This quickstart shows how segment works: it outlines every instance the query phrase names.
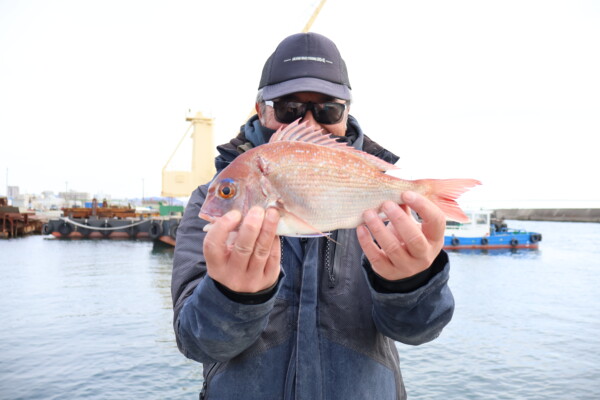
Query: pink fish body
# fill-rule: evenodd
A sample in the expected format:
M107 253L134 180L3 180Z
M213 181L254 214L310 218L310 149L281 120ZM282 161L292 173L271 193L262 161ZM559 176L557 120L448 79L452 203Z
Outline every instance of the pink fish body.
M427 197L439 206L449 219L463 222L469 220L454 200L471 187L481 183L475 179L455 179L439 180L429 179L410 181L397 178L383 173L396 167L378 158L338 142L311 127L296 122L275 133L268 144L262 145L243 153L217 175L209 187L208 194L200 212L200 217L211 222L234 208L245 215L251 207L257 205L264 208L274 207L281 213L277 234L284 236L306 236L321 235L332 230L354 228L363 223L362 214L366 209L378 209L387 199L401 204L401 193L408 190L417 192Z

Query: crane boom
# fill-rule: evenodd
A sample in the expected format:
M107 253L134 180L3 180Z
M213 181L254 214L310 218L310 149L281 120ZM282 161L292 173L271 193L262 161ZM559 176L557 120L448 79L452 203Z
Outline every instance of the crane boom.
M162 170L162 195L172 197L188 196L197 186L199 182L204 183L211 179L215 170L213 163L213 159L210 154L213 150L213 122L212 118L206 118L200 112L194 117L186 119L192 122L190 129L193 125L194 130L192 135L193 141L192 171L167 171L167 167L180 146L184 139L189 134L189 128L186 132ZM325 3L327 0L321 0L307 22L301 32L305 33L309 31ZM249 118L256 113L253 108L248 117Z
M301 32L304 33L308 32L322 8L326 1L327 0L321 0L319 4L316 8L304 27Z

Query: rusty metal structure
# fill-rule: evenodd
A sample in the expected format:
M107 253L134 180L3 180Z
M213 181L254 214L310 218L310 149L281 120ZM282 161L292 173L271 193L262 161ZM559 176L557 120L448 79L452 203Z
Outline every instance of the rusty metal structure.
M109 206L105 201L99 206L98 201L95 199L92 200L92 207L82 207L62 208L63 215L70 218L88 218L92 217L103 218L116 218L120 219L131 218L136 218L140 216L136 209L129 206L126 207L122 206ZM147 213L146 216L159 216L159 212L157 209L155 212Z
M0 197L0 238L8 239L35 233L41 233L43 222L35 217L34 213L20 212L18 207L9 206L6 197Z

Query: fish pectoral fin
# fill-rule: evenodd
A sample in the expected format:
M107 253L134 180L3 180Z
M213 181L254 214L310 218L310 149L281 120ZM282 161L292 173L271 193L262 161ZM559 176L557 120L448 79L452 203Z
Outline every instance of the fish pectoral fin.
M280 234L290 237L318 237L327 236L330 241L334 239L329 238L330 232L325 233L320 231L308 223L307 221L288 211L283 207L279 207L281 218L279 223L282 231Z
M267 200L267 204L273 204L279 202L280 196L278 192L273 186L267 177L263 175L260 177L259 182L261 191Z
M312 238L325 237L331 240L337 244L334 240L330 238L331 234L330 232L326 232L328 233L320 234L321 233L317 234L287 234L284 236L288 237L307 238Z

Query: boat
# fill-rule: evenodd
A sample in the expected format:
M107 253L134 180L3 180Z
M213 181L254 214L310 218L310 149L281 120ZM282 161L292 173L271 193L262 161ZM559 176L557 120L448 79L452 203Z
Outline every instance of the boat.
M541 233L509 228L503 219L499 219L493 218L493 212L489 210L474 210L465 212L469 218L469 222L463 223L448 221L446 225L444 244L444 250L480 249L484 250L491 249L538 249L542 237Z
M81 208L66 208L62 209L63 216L48 221L42 228L42 234L64 239L100 239L104 238L119 239L148 239L174 246L177 231L183 210L182 206L168 206L160 203L159 211L146 211L129 207L110 207L104 203L101 207L94 199L91 207Z

